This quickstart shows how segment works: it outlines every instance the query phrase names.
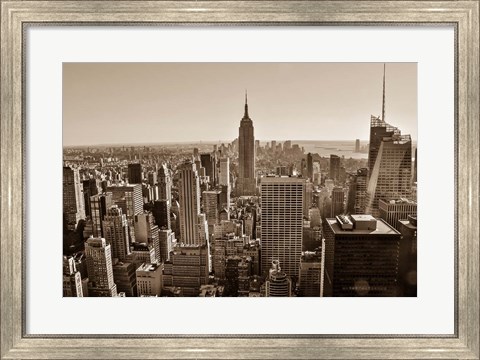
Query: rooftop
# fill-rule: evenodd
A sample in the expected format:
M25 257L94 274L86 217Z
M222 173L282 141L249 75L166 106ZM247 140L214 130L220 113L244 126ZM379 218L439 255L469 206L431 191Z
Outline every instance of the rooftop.
M360 230L356 229L348 230L344 230L340 227L335 218L327 218L326 220L328 224L334 233L338 235L357 235L361 234L380 235L391 235L400 234L400 233L383 220L374 218L370 215L363 215L351 215L356 221L361 220L365 220L374 219L377 221L376 230Z

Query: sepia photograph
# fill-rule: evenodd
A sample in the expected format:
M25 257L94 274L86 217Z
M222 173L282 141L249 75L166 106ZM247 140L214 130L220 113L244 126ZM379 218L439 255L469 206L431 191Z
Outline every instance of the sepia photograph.
M417 63L174 63L62 63L63 162L63 297L417 297Z

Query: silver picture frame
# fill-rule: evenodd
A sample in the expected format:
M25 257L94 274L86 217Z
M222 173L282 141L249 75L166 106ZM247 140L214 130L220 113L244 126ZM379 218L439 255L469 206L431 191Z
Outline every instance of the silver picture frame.
M276 359L281 358L390 359L397 358L420 359L478 359L480 355L479 298L480 171L479 70L479 0L462 1L254 1L11 1L1 0L1 47L0 200L1 272L0 303L1 359L76 359L251 358ZM30 24L55 25L161 25L178 26L201 25L329 25L396 26L415 25L436 26L449 25L455 27L456 67L455 71L456 139L455 149L456 185L455 323L455 334L447 336L423 334L414 335L324 335L224 335L220 334L183 336L133 335L28 335L25 330L25 240L25 208L28 197L25 192L25 30Z

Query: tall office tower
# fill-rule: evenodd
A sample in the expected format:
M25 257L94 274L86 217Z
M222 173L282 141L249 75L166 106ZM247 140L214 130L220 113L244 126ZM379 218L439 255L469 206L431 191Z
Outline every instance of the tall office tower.
M113 205L112 194L110 193L104 193L91 196L90 199L91 216L92 224L92 235L95 237L104 237L103 228L103 220L106 214L108 209Z
M304 216L308 216L308 212L313 202L313 184L311 181L307 180L304 187L304 193L303 208L303 212Z
M397 296L399 256L399 249L401 234L381 219L376 219L370 215L357 215L345 216L341 215L334 218L329 218L324 222L325 254L325 269L324 296Z
M355 144L355 153L359 153L360 151L360 140L358 139L356 139Z
M171 192L172 184L172 180L170 172L166 165L162 164L159 169L157 178L158 190L158 200L168 200L170 207L172 204L172 196Z
M311 153L308 153L307 156L307 175L311 182L313 182L313 157Z
M155 186L157 183L157 172L155 171L149 171L147 175L147 179L148 183L151 187Z
M76 268L75 261L73 257L69 257L63 256L63 297L83 297L82 284L82 280L80 272Z
M331 194L332 199L331 204L331 213L330 217L335 217L344 213L344 192L343 188L339 187L335 187L332 191L332 196Z
M384 66L383 89L382 117L371 116L370 129L370 139L368 165L369 167L369 179L367 191L366 211L375 216L379 215L379 207L378 200L382 198L387 199L409 197L411 193L412 169L412 144L410 135L402 135L400 130L385 122L385 66Z
M155 223L157 224L160 229L171 229L170 205L170 204L168 200L159 200L154 202L153 206L152 213L155 219Z
M154 264L144 263L140 265L136 271L136 275L137 289L138 296L161 296L161 293L163 285L162 272L163 268L163 264Z
M409 198L411 193L412 165L411 153L412 147L411 139L409 135L401 135L400 130L396 129L391 137L385 136L381 139L376 155L373 168L371 172L366 195L366 212L375 216L379 216L379 199ZM384 129L391 126L372 117L372 126L379 128L384 125ZM369 164L371 159L369 157Z
M402 236L400 247L399 274L399 286L400 296L417 296L417 216L408 216L407 220L398 220L398 229Z
M255 149L254 145L255 141L254 136L254 128L253 123L248 114L248 109L247 94L245 100L245 112L240 124L239 131L238 146L239 144L239 174L237 182L237 196L247 196L256 194L255 163Z
M99 180L90 178L92 179L83 180L82 183L84 199L85 209L85 213L86 217L90 217L91 215L91 208L90 197L98 194L98 190Z
M416 218L417 214L417 202L404 198L399 199L394 199L390 200L380 199L379 202L379 207L380 217L397 230L399 230L400 223L398 221L407 219L409 215Z
M196 167L195 164L187 162L179 166L179 182L178 186L179 190L179 199L180 207L179 211L180 229L180 235L181 241L185 244L199 244L197 227L198 217L200 213L200 185Z
M128 180L129 184L141 184L143 179L143 175L142 168L141 164L137 163L132 163L134 164L128 164Z
M209 253L207 245L200 246L196 245L177 245L171 253L171 260L164 263L164 277L163 275L164 286L170 286L181 287L185 296L197 296L199 291L200 286L208 284L209 272Z
M364 214L366 209L366 195L368 180L368 168L362 168L358 169L355 177L354 188L354 209L353 213L358 214Z
M135 216L135 238L137 243L143 243L147 244L152 245L155 250L155 262L160 263L160 253L159 230L158 225L156 225L152 213L148 212L144 212Z
M329 176L330 174L330 179L334 180L334 182L338 182L340 178L340 157L336 155L332 154L330 156L330 171Z
M206 174L209 178L210 184L215 187L216 181L216 158L214 154L208 153L202 153L204 154L200 154L200 158L202 167L205 168Z
M82 186L80 182L80 176L77 168L63 167L63 213L69 230L75 230L78 221L85 218L85 213L84 198L82 192Z
M160 229L159 232L160 254L160 261L163 262L168 261L170 258L170 252L172 251L175 244L175 234L169 229Z
M89 296L98 297L117 297L117 291L116 284L114 283L112 263L111 245L108 245L104 238L98 238L90 237L85 244L85 252L87 265L87 269L89 281L89 288L88 290Z
M319 297L322 295L323 275L324 275L323 266L322 256L323 250L318 252L304 252L301 257L300 262L299 288L300 292L299 296L308 297Z
M121 209L116 205L112 205L107 211L102 224L104 237L108 244L111 245L112 259L117 259L121 261L124 261L130 252L129 245L129 231L128 222L125 214L123 214Z
M193 156L195 160L198 158L199 158L199 150L198 148L194 148L193 151Z
M213 190L211 191L205 191L202 193L203 211L205 213L208 225L210 226L219 223L219 214L221 210L221 190Z
M130 184L128 185L116 185L107 187L107 191L112 193L112 197L113 203L117 205L122 209L122 213L126 215L128 222L130 232L129 234L130 238L130 242L135 241L134 224L134 216L143 212L142 184Z
M262 211L261 222L262 262L262 268L264 272L269 270L271 262L278 259L282 265L283 270L291 277L298 277L299 264L302 249L303 227L303 210L305 179L298 178L264 177L261 181L261 207Z
M271 268L269 269L268 278L265 284L266 296L269 297L290 297L292 290L292 283L286 273L281 270L280 264L278 260L273 260Z
M125 293L126 297L137 297L136 271L135 267L133 263L125 262L118 262L113 265L113 273L114 281L117 287L117 291L118 293L122 292Z
M224 158L220 158L219 181L219 185L230 186L230 172L229 168L230 166L230 162L228 157Z

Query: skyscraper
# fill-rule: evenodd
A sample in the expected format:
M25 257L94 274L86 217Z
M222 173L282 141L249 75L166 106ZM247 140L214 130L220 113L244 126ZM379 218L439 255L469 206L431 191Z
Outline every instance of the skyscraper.
M185 244L199 244L198 227L198 216L200 213L200 185L196 165L190 162L186 162L179 167L179 197L180 209L179 213L180 221L180 235L181 241Z
M207 221L209 226L219 223L219 214L221 210L221 190L213 190L211 191L205 191L202 193L203 211L205 213Z
M343 188L339 187L335 187L332 191L332 196L331 194L332 199L331 204L331 217L336 217L334 216L340 215L344 213L344 192Z
M171 193L172 183L172 179L169 170L165 164L162 164L159 169L157 178L158 188L158 200L168 200L170 207L172 204L172 198Z
M142 184L129 184L125 185L111 186L107 187L107 191L112 193L112 197L113 203L117 205L122 209L122 213L126 215L128 221L129 229L130 233L129 234L131 242L135 241L134 225L134 221L135 215L139 214L143 212Z
M216 159L215 154L207 153L202 153L204 154L200 154L200 159L202 167L205 168L206 175L209 177L209 183L214 186L216 183Z
M298 277L300 258L302 249L303 227L303 210L305 179L300 178L278 177L263 177L261 180L261 204L262 214L261 218L262 268L264 272L268 271L273 260L278 260L282 264L282 268L287 275L291 277Z
M128 182L131 184L141 184L143 179L142 167L141 164L137 163L132 163L134 164L128 164Z
M341 215L334 218L329 218L324 221L325 253L325 263L324 296L396 296L398 277L400 233L381 219L376 219L369 215L351 215L350 217Z
M307 156L307 175L311 182L313 182L313 157L311 153L308 153Z
M386 199L407 198L411 195L412 169L412 143L410 135L402 135L399 129L385 122L385 68L384 66L383 89L382 118L371 116L370 129L370 140L368 164L369 166L369 179L366 196L366 212L370 213L374 216L379 216L379 199Z
M411 191L412 156L411 151L411 140L409 135L401 135L399 129L399 131L390 137L384 137L381 142L375 161L375 165L370 176L366 196L366 212L370 213L374 216L379 216L379 199L387 199L406 198L410 197Z
M336 155L332 154L330 156L330 178L337 182L339 181L340 173L340 157Z
M130 252L129 245L129 231L128 222L125 215L117 205L112 205L107 211L102 224L104 237L108 244L111 245L112 259L116 258L122 261L124 261Z
M69 167L63 167L63 211L67 224L67 228L70 230L75 230L78 221L85 218L85 213L84 198L82 192L82 186L78 169Z
M117 291L116 284L114 283L112 263L111 245L107 245L105 238L96 238L90 237L85 244L85 253L87 265L87 271L89 279L89 288L88 290L89 296L106 297L113 297L117 296Z
M245 100L245 112L240 124L239 131L239 175L237 183L237 195L242 196L255 195L256 191L255 166L255 144L253 123L248 114L248 109L247 94Z
M229 159L228 157L224 158L221 158L220 161L219 181L219 185L230 186L230 182Z
M95 237L104 237L102 223L108 209L113 205L112 194L110 193L100 194L94 195L90 197L90 203L92 226L92 235Z

